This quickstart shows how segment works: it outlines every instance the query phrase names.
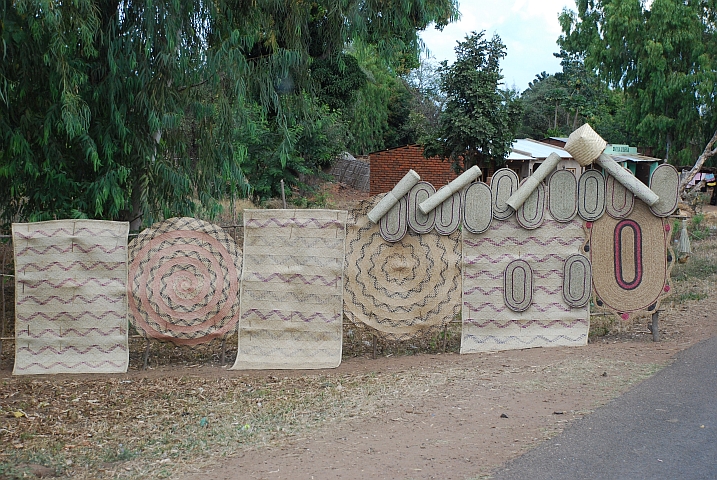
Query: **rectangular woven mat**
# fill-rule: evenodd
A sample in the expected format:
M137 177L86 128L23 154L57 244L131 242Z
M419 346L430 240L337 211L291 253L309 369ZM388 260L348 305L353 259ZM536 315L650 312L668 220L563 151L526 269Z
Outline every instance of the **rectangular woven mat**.
M127 247L128 223L90 220L63 220L12 225L15 260L16 287L15 362L13 374L104 373L121 373L127 370L129 360L126 283L127 279Z
M580 220L576 219L566 223L558 223L545 212L546 218L542 226L534 230L526 230L518 226L514 216L505 221L494 220L488 231L479 236L463 230L463 293L461 353L469 353L548 346L586 345L589 328L589 307L571 308L565 303L562 293L564 263L569 256L580 252L585 236ZM510 310L504 299L504 273L509 263L518 259L525 260L533 270L533 302L527 310L520 312Z
M328 210L245 210L244 215L244 261L240 294L241 310L237 359L232 369L307 369L336 367L340 364L342 349L343 285L344 250L347 212Z

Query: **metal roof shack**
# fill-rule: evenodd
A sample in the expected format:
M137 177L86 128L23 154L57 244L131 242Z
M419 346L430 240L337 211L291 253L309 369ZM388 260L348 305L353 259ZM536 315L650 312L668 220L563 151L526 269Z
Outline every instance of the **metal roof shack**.
M561 157L561 161L558 165L557 169L567 169L573 171L578 177L582 172L582 167L572 157L569 152L557 146L530 139L518 139L513 142L511 152L506 158L506 166L516 172L520 179L528 178L551 153L555 153Z

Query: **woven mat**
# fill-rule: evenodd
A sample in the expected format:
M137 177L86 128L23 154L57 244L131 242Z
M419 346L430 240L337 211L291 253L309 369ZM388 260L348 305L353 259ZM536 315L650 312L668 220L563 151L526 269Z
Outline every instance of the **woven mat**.
M414 232L420 234L426 234L431 232L435 225L435 218L436 212L434 208L428 215L422 213L418 206L424 201L437 192L431 183L422 181L416 184L407 195L408 223L409 228Z
M486 184L482 182L475 182L463 190L463 224L466 229L473 233L483 233L489 228L493 218L492 195L490 187Z
M585 240L582 223L578 218L564 223L555 221L546 210L542 226L533 230L525 230L518 225L515 217L502 221L494 220L487 231L478 235L463 231L463 321L461 353L470 353L544 346L586 345L588 336L589 324L589 307L571 308L565 301L563 295L564 268L566 259L580 252ZM522 288L519 283L525 275L514 275L515 269L507 269L521 264L520 260L526 262L532 271L532 288L527 281ZM511 302L514 309L522 309L521 299L532 290L532 302L522 313L512 309L506 304ZM510 292L505 288L506 270L511 274ZM517 272L528 272L524 267ZM573 288L572 296L577 296Z
M178 344L191 345L204 343L234 330L238 321L239 309L238 296L242 257L241 250L234 241L221 227L193 218L184 217L170 219L156 224L140 233L129 245L129 294L130 322L142 336Z
M239 328L238 356L232 369L305 369L337 367L341 363L344 248L347 212L330 210L244 210L245 237L241 297L242 313Z
M462 191L457 191L438 206L435 210L435 231L441 235L450 235L457 231L462 222Z
M129 358L128 342L126 281L127 277L127 238L129 225L123 222L62 220L27 224L12 224L15 257L16 287L15 363L13 374L108 373L121 373L127 370Z
M628 190L611 175L607 174L605 189L605 205L606 213L613 218L618 219L625 218L632 212L635 202L635 197L633 193Z
M441 326L455 318L460 311L460 237L458 233L444 236L434 232L420 236L411 231L400 242L392 243L385 242L381 237L376 226L371 224L365 214L382 198L378 196L361 203L349 213L346 248L346 282L344 311L349 320L358 324L366 324L387 339L400 340L410 338L425 329Z
M671 226L669 220L657 217L650 210L641 200L635 199L633 211L625 219L616 219L606 215L594 223L588 223L590 254L592 266L596 309L609 311L618 315L625 320L635 316L650 314L658 309L660 300L670 291L669 276L673 256L670 251Z
M396 242L401 240L406 234L408 230L407 197L405 196L400 198L396 204L379 220L379 230L383 239L389 242Z
M578 215L583 219L587 221L595 221L602 217L605 212L605 179L601 172L597 170L586 170L580 177L578 183Z
M514 210L506 203L512 194L518 190L519 184L519 179L517 174L512 170L508 168L503 168L496 171L491 180L490 185L492 196L492 203L493 217L497 220L505 220L513 215Z
M548 178L548 188L549 192L548 201L548 209L555 220L561 222L567 222L571 220L576 216L578 208L578 182L574 173L569 170L557 170Z
M679 173L675 167L669 164L661 164L655 169L650 178L650 187L659 197L658 203L650 207L653 214L659 217L666 217L673 213L677 207L678 201Z
M539 183L523 204L516 210L516 219L519 225L524 229L531 230L539 228L544 221L546 208L546 190L543 184Z

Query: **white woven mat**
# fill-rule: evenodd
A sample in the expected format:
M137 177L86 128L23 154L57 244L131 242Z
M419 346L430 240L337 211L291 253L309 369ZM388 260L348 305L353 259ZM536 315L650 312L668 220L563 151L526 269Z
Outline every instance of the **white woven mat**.
M525 230L518 225L514 216L504 221L494 220L488 230L479 235L463 230L463 301L462 316L463 320L461 353L515 349L542 346L583 345L587 343L589 324L589 307L571 308L566 304L562 294L564 262L568 257L581 252L585 237L581 221L575 219L565 223L555 222L546 208L544 224L535 230ZM525 311L517 312L508 307L504 298L504 274L509 264L518 259L526 261L532 270L532 302Z
M127 370L129 358L127 330L127 247L128 223L90 220L62 220L24 224L12 224L16 277L16 345L14 374L105 373L121 373Z
M344 250L347 212L328 210L245 210L244 215L244 264L242 276L238 355L233 369L304 369L337 367L340 363L342 349L343 283Z

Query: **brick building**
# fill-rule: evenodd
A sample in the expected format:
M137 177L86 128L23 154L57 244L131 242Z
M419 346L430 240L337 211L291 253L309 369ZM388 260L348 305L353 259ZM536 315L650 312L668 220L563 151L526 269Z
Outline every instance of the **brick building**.
M427 159L423 156L423 148L419 145L413 144L369 153L370 171L370 194L374 195L390 191L403 177L411 168L418 173L423 181L429 182L437 189L447 184L458 176L451 170L451 163L437 158Z

